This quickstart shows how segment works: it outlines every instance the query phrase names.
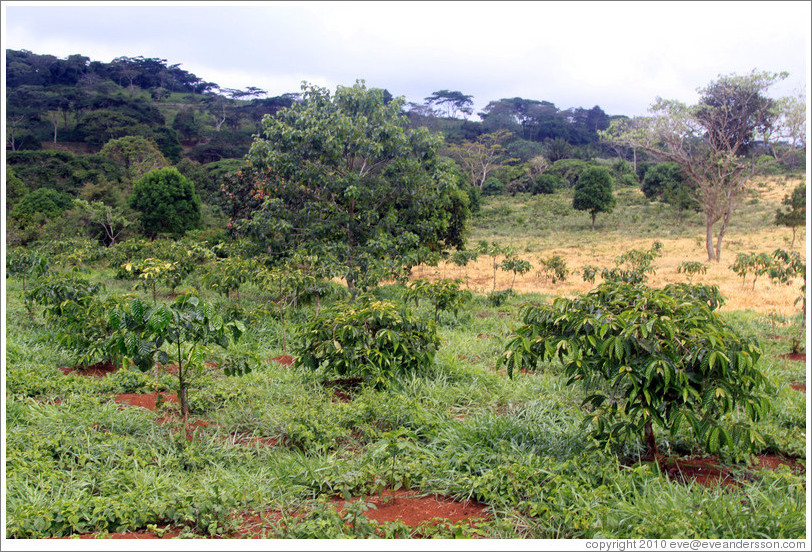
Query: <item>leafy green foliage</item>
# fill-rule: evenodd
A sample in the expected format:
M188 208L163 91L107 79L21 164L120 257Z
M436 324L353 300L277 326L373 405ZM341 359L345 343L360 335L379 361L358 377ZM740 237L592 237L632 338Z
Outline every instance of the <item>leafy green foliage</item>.
M678 267L676 272L686 275L690 281L693 276L700 274L706 274L708 268L706 264L696 261L682 261Z
M570 383L581 382L588 394L583 403L590 410L586 421L593 426L593 435L607 445L644 434L651 454L657 453L653 424L674 432L685 422L712 453L724 447L751 447L763 439L750 426L732 423L723 415L742 410L750 420L757 420L769 405L761 391L768 382L756 366L762 351L755 341L740 337L716 315L705 302L685 299L686 294L622 283L605 283L586 295L571 300L558 298L549 306L526 306L523 312L524 323L509 341L498 364L506 366L510 375L519 368L534 369L539 361L560 360Z
M50 188L39 188L26 194L15 206L11 212L11 218L25 225L40 222L44 219L54 219L59 216L72 205L72 199L69 195L62 193Z
M434 320L435 324L438 322L439 312L444 311L451 311L456 316L462 304L466 301L470 299L472 295L470 291L460 289L461 280L440 279L431 283L427 280L419 279L412 282L403 298L407 301L414 300L418 305L420 297L428 300L434 308Z
M27 292L26 285L31 279L36 279L46 274L50 267L50 263L47 257L35 250L22 248L14 248L7 251L6 256L6 276L21 279L25 305L29 313L29 317L33 318L33 312Z
M532 264L528 261L518 258L513 251L506 251L506 258L501 262L499 266L502 270L512 272L513 276L510 288L511 290L515 284L515 279L518 274L525 274L533 268Z
M172 362L177 366L178 394L184 419L189 415L188 391L191 378L202 376L210 345L217 345L225 350L244 333L245 327L240 320L227 321L213 304L202 301L195 294L184 294L168 305L164 303L149 308L137 298L123 308L115 309L110 315L109 324L115 332L110 341L111 349L133 361L138 368L145 371L153 367L155 360L164 364ZM250 364L241 362L223 364L228 374L240 375L251 370Z
M559 281L566 281L569 271L566 266L566 260L560 255L554 255L544 259L539 259L540 267L539 274L543 274L545 278L554 284Z
M372 386L383 387L389 384L393 379L426 370L432 363L439 341L432 322L420 320L408 311L389 301L381 301L364 296L356 303L338 303L324 310L304 327L301 343L296 347L297 365L313 370L321 370L324 374L347 378L359 377Z
M773 263L770 255L764 252L758 253L738 253L735 261L729 268L742 278L742 287L744 287L748 275L752 274L753 278L752 289L754 289L757 279L761 276L769 273Z
M406 265L408 253L424 247L435 252L462 245L464 225L468 209L467 195L457 188L457 178L437 154L441 138L424 129L409 130L401 110L403 99L384 100L383 89L368 89L360 82L351 87L339 87L333 96L326 89L303 85L303 100L263 120L263 130L252 145L249 158L253 167L266 176L256 182L256 191L267 200L240 227L264 253L283 256L292 250L303 248L311 253L333 257L351 291L370 286L391 272L389 264Z
M531 192L533 195L542 194L552 194L561 186L561 180L556 175L549 173L543 173L535 177L531 188Z
M595 229L595 218L598 213L611 213L616 205L616 200L612 190L614 186L612 177L609 171L602 167L589 167L581 172L575 185L573 199L573 209L588 211L592 217L592 229Z
M88 365L97 360L107 360L111 358L104 344L109 334L105 318L107 312L115 305L115 298L103 301L98 298L98 294L103 288L102 284L94 284L85 279L56 273L44 278L27 294L27 298L44 306L43 314L55 331L59 344L75 354L79 364Z
M193 183L182 175L172 166L151 171L136 182L133 188L133 194L130 199L130 206L134 209L140 211L140 222L141 230L146 236L153 237L159 234L167 234L174 237L180 237L188 230L200 227L201 221L200 200L195 192Z
M800 182L793 190L791 194L786 195L782 201L782 204L787 207L787 210L778 209L775 217L775 224L792 228L792 241L790 247L794 246L797 227L804 226L806 222L806 186L805 182Z
M633 249L627 251L618 257L615 261L616 267L612 269L604 269L601 274L603 279L608 282L614 281L624 282L633 284L646 282L649 274L654 274L655 270L652 265L654 260L662 255L662 243L656 240L648 251Z

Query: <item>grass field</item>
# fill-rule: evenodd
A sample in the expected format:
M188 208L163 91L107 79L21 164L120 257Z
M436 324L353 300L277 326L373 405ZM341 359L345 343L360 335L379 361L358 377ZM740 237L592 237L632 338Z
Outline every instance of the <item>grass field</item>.
M196 379L190 393L191 421L184 425L173 396L177 383L169 366L143 373L130 366L95 377L74 369L77 353L57 345L58 334L37 309L31 319L26 311L19 280L7 280L5 370L6 538L60 537L315 538L374 537L524 539L661 538L807 538L806 364L785 358L797 329L790 321L798 281L786 289L759 279L755 291L742 290L739 278L728 268L737 253L787 248L791 231L771 226L776 206L795 182L779 182L755 189L731 227L722 261L694 280L717 284L728 299L721 316L741 334L758 338L764 353L758 365L771 384L767 395L772 408L755 426L764 439L751 452L727 449L712 459L686 429L656 435L666 463L643 462L638 441L595 446L584 426L583 389L567 383L559 363L545 363L538 371L509 378L495 363L518 320L521 304L588 290L578 270L586 265L610 266L623 251L663 242L663 256L655 260L654 285L685 279L675 268L683 260L702 260L702 221L694 214L679 225L667 209L646 204L634 190L621 190L619 205L614 214L598 217L598 230L591 233L587 214L570 212L566 191L552 196L488 199L473 225L471 243L484 239L510 245L531 262L553 254L565 255L571 276L556 286L541 280L534 270L515 281L519 295L496 307L479 293L456 314L441 313L437 330L442 343L430 368L378 389L332 380L285 362L280 321L266 291L247 284L229 301L203 289L202 296L245 320L246 334L232 350L259 358L250 375L230 378L214 370ZM472 288L490 292L493 273L487 258L462 271L453 266L415 268L414 277L466 277ZM82 275L105 285L104 295L133 293L151 301L151 294L121 279L101 259ZM288 313L286 334L292 341L314 314L315 305L306 303ZM409 501L430 500L434 505L422 519L404 518ZM404 286L386 284L375 291L377 297L400 302ZM468 517L455 518L440 506L467 507ZM497 288L508 287L512 275L499 271ZM220 361L230 353L216 348L206 360ZM430 318L430 307L422 301L416 311ZM159 301L168 301L169 289L159 287ZM394 508L396 517L380 516Z
M583 266L613 267L616 258L629 249L647 250L656 241L663 243L662 256L654 261L656 272L648 281L655 286L686 280L686 276L676 271L682 261L698 261L707 264L707 274L694 276L692 282L718 285L727 300L722 311L750 310L763 314L791 315L798 310L793 306L801 279L788 286L775 284L765 277L758 280L754 290L750 284L743 286L741 278L730 269L738 253L771 252L778 248L789 249L792 235L790 228L774 226L773 220L782 200L801 180L780 178L755 185L738 213L734 216L723 244L722 260L718 263L707 262L704 240L704 221L700 213L692 213L680 221L667 205L650 204L638 189L621 189L618 193L618 206L612 215L598 215L596 231L590 231L589 214L571 210L571 196L565 192L550 196L486 199L480 214L475 220L469 241L473 247L480 239L515 248L520 256L535 266L528 274L516 276L515 290L520 293L569 294L589 291L594 285L581 279ZM463 278L477 291L487 293L493 287L493 272L490 257L481 257L465 268L446 263L437 268L417 269L417 276ZM554 284L538 274L539 258L548 258L554 255L564 256L570 274L566 281ZM799 228L794 246L805 260L807 248L806 232ZM498 271L497 288L509 287L513 274Z

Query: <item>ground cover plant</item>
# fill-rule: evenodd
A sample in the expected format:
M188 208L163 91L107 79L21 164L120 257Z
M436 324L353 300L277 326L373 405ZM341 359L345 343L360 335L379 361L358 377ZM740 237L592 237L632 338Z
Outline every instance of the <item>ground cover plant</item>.
M542 218L535 228L516 218L571 205L572 190L483 199L483 213L509 207L506 218L480 214L472 231L472 243L481 238L494 252L415 269L410 282L380 285L351 302L345 287L317 277L295 300L282 300L278 285L240 272L248 270L237 250L201 242L118 242L110 247L58 244L26 250L49 260L48 275L29 270L30 263L7 266L6 407L6 529L9 539L111 535L196 538L419 538L805 538L805 469L806 459L805 364L786 357L801 326L796 300L803 280L796 275L762 277L754 290L729 267L738 252L771 252L791 246L791 229L774 226L775 209L793 182L755 189L759 202L745 205L729 231L730 261L687 272L680 263L703 258L702 221L687 216L677 231L659 224L653 207L621 193L613 214L603 214L597 226L618 224L597 240L582 214L563 214L554 233ZM652 295L651 301L672 305L660 290L673 283L671 298L691 293L705 305L721 343L758 344L749 357L765 382L753 389L771 405L754 416L722 403L736 391L723 383L704 387L690 379L689 397L672 397L671 348L661 342L662 362L653 367L651 393L659 393L665 424L653 423L660 462L646 458L645 417L610 419L613 397L622 411L624 395L634 408L655 408L653 401L597 381L590 391L567 382L588 364L572 368L570 356L539 355L535 367L514 362L511 377L497 359L514 349L527 312L542 312L559 302L588 301L581 294L598 287ZM192 351L175 337L165 341L179 359L157 357L155 338L143 333L150 368L142 373L135 350L119 349L114 363L104 363L107 348L83 359L91 343L117 334L101 304L127 310L136 298L146 311L164 312L193 296L223 319L211 331L240 319L245 330L227 348L198 346L184 423L177 376ZM120 265L151 258L179 260L194 250L196 260L173 292L168 285L137 287ZM552 259L576 275L588 264L598 267L595 282L494 269L506 256L496 248L518 260ZM720 430L671 423L674 404L715 405ZM645 283L604 283L600 272L639 259ZM617 336L604 352L622 349L611 365L627 365L644 379L650 363L628 354L623 341L640 336ZM594 430L596 415L639 428L609 442ZM751 368L740 355L722 349L700 369ZM250 372L235 378L216 368L236 359L253 359ZM237 274L218 287L211 276L232 257ZM593 347L587 335L550 340L553 349L568 338L572 350ZM99 333L75 333L74 340L57 340L90 319ZM642 309L636 328L666 329ZM790 266L805 259L791 250L772 262ZM418 503L432 513L422 519L405 515ZM487 294L512 288L516 291L496 304ZM729 428L747 427L738 440Z

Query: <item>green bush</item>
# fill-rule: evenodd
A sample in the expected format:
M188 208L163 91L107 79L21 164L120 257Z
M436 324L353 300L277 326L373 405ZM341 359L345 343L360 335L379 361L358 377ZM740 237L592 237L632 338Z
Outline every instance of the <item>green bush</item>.
M173 166L152 171L135 183L130 201L131 208L141 212L140 219L141 232L150 237L154 237L159 234L167 234L178 238L188 230L198 228L201 223L201 202L195 191L193 182L182 175Z
M740 451L765 442L752 426L741 420L733 422L724 414L741 413L755 422L769 406L762 391L769 383L756 364L762 352L757 342L740 336L717 315L705 300L692 300L685 284L663 290L623 283L605 283L588 294L572 299L558 298L550 305L524 307L523 324L510 340L498 364L506 366L509 375L520 368L534 369L539 361L560 360L570 383L581 382L586 392L587 421L592 424L594 437L608 446L631 437L643 437L650 456L658 455L653 426L658 425L674 434L685 423L710 452L716 452L725 447ZM696 296L706 296L709 289L700 289Z
M368 384L378 387L386 386L393 378L426 370L431 364L439 344L433 322L420 320L404 308L400 308L391 301L381 301L366 296L353 303L338 303L324 310L305 327L302 340L296 349L297 365L313 370L321 370L326 377L361 378Z
M492 177L488 177L483 183L481 189L481 196L492 196L504 194L506 190L505 186L498 178Z
M552 194L560 187L562 179L553 174L548 173L544 173L537 176L533 182L531 192L533 195L542 194Z
M39 188L23 196L14 208L11 213L12 218L24 224L33 223L39 214L47 219L53 220L61 215L66 209L70 208L73 202L72 197L67 194L48 188Z

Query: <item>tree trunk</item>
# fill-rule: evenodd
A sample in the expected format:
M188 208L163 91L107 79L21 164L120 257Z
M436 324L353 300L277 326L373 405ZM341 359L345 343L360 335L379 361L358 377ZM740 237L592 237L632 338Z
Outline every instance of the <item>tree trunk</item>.
M706 217L706 249L708 256L708 261L710 262L715 260L715 253L713 243L713 222L710 217Z
M722 222L717 239L715 251L715 261L718 263L721 259L721 253L723 240L729 220L731 212L727 211L722 218Z
M644 429L644 435L646 450L646 459L652 461L658 461L659 463L660 455L657 446L652 425L650 420L647 420Z
M592 219L591 226L592 231L596 230L595 229L595 227L596 213L592 213L591 216Z

